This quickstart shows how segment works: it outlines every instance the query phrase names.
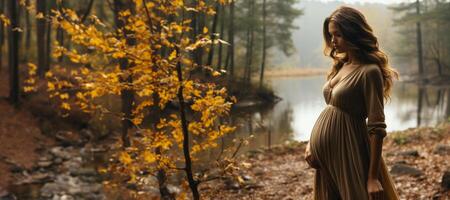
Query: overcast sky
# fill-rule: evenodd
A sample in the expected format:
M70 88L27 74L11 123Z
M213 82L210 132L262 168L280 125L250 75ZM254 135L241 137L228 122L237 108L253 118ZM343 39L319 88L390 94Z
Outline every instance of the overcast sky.
M341 1L347 3L380 3L389 4L396 3L407 2L411 2L415 0L338 0L337 1ZM328 2L332 1L336 1L336 0L316 0L319 1Z

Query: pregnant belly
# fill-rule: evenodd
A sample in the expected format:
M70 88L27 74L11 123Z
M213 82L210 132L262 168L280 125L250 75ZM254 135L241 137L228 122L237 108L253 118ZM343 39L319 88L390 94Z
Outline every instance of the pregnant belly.
M319 160L322 157L332 157L333 154L341 153L346 146L349 145L353 146L355 145L359 146L364 145L364 142L367 138L366 127L365 120L356 118L350 115L339 108L331 105L328 105L319 116L313 128L310 140L311 150L314 156L318 157Z

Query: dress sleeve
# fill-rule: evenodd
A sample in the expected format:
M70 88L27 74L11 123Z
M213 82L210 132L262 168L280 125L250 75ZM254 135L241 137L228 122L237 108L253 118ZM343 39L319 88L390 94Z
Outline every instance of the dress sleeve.
M386 127L384 111L383 80L381 71L378 66L369 66L364 77L363 86L363 92L368 120L367 125L369 134L376 134L383 137L386 136Z

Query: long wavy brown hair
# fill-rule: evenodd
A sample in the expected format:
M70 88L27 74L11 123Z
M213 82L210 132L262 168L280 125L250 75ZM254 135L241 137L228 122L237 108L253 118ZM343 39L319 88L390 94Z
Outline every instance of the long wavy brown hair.
M376 64L379 66L382 73L384 82L383 95L385 99L389 99L391 90L393 83L393 78L398 79L398 72L389 65L387 55L379 49L379 45L378 40L373 33L373 30L367 22L363 14L354 8L343 6L334 11L330 16L325 19L323 26L323 32L325 43L325 47L324 51L325 55L330 56L334 61L333 67L327 76L327 79L332 78L342 67L349 59L347 53L337 53L331 42L331 36L328 29L329 22L333 22L338 27L346 44L347 50L352 52L352 54L356 59L364 64Z

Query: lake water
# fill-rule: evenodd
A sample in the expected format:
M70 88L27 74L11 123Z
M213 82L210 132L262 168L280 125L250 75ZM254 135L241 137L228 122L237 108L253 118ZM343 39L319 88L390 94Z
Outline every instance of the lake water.
M235 134L243 136L252 134L254 137L250 143L249 149L257 147L279 144L287 140L291 140L304 141L309 140L310 134L314 124L319 115L326 105L322 93L322 87L325 82L325 76L315 76L311 77L301 77L275 78L268 80L270 86L282 100L274 106L269 108L261 108L256 111L238 114L234 114L233 121L238 127ZM434 88L432 87L420 88L414 83L395 82L391 97L391 101L385 105L385 113L388 132L403 130L413 127L422 126L434 126L443 121L448 119L450 112L450 88Z

